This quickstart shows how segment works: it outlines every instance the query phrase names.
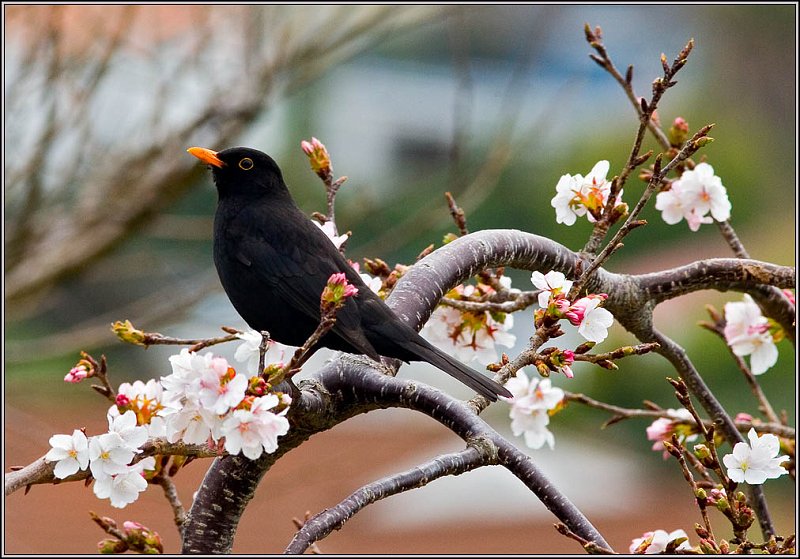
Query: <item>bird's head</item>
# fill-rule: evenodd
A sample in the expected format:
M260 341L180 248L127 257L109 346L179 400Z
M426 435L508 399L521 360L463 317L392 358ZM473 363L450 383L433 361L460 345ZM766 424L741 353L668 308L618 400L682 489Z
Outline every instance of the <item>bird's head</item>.
M221 198L234 195L264 196L272 193L287 192L280 169L275 161L265 153L251 148L241 147L235 147L216 152L207 148L191 147L187 151L208 165L212 172L213 178Z

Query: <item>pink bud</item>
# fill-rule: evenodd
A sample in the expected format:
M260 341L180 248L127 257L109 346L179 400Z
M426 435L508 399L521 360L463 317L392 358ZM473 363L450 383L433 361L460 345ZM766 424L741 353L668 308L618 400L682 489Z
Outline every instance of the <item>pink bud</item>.
M783 289L783 293L791 303L793 305L795 305L795 296L792 292L792 291L788 289Z
M562 350L562 358L564 362L568 365L574 362L574 352L571 350Z
M738 422L752 422L753 418L751 415L743 412L739 412L735 417L734 420Z
M566 317L573 326L580 326L584 318L586 311L586 307L590 299L588 296L580 299L571 305L568 311L564 313Z
M72 368L69 372L64 378L65 382L73 383L77 383L88 377L88 372L85 366L81 365Z
M569 300L563 298L561 299L556 299L553 303L558 312L562 314L566 313L569 309L571 304Z
M358 293L358 289L354 286L351 284L346 284L345 287L343 295L345 298L353 296L357 294Z
M130 405L130 400L126 395L122 394L118 394L116 397L115 402L118 408L124 408Z
M140 523L135 521L126 521L123 523L123 527L126 531L141 530L147 530L147 527Z
M684 118L680 117L676 117L674 121L672 126L677 130L684 132L689 132L689 126L687 122Z

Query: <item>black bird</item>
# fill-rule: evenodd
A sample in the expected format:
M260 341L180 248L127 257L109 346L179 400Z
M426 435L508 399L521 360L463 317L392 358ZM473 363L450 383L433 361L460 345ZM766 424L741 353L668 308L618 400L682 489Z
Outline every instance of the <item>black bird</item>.
M214 260L222 285L234 307L250 327L258 331L266 330L277 342L300 347L318 326L320 319L320 297L330 275L343 272L349 282L358 288L358 294L349 298L337 312L335 326L319 341L318 346L358 354L364 354L377 361L382 356L408 361L427 361L494 402L498 395L512 397L508 390L433 346L400 319L364 282L330 240L295 203L290 194L277 164L271 157L255 149L236 147L217 152L205 148L193 147L187 151L210 166L219 197L214 223Z

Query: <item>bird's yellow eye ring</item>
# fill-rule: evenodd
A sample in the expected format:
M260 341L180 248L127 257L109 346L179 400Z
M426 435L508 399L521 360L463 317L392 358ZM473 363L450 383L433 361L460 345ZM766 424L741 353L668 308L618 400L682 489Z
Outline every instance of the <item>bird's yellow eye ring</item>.
M251 170L254 166L253 160L249 158L243 158L238 164L239 167L243 170Z

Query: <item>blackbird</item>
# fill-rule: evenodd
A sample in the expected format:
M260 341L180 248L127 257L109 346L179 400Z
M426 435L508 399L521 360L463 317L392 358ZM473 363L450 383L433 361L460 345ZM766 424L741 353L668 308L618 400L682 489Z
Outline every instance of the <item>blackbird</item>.
M269 156L255 149L236 147L217 152L205 148L193 147L187 151L210 166L218 192L218 204L214 220L213 257L221 283L234 307L250 327L258 331L268 331L273 339L287 345L302 346L320 323L320 297L330 276L341 272L359 291L337 311L334 327L320 339L314 350L323 347L355 354L364 354L377 361L383 356L408 361L426 361L454 377L477 392L493 401L499 396L512 397L508 390L433 346L397 316L365 283L322 230L316 226L296 204L291 196L276 162Z

